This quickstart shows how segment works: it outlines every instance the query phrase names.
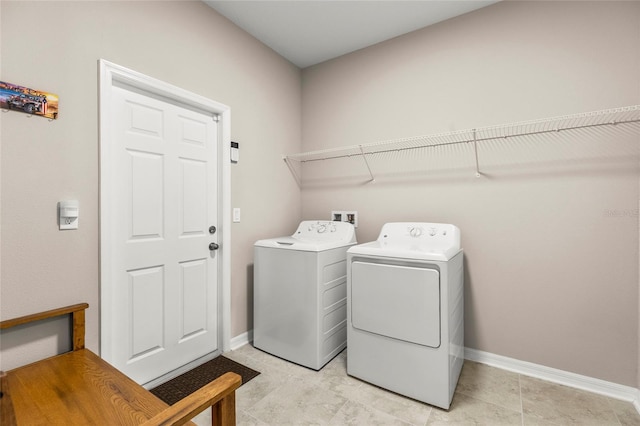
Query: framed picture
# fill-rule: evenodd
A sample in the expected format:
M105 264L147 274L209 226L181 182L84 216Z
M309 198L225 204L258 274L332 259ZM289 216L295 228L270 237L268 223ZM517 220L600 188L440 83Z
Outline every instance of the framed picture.
M36 90L10 83L0 81L0 108L7 110L17 111L32 115L42 116L51 119L57 119L58 113L58 96L53 94Z

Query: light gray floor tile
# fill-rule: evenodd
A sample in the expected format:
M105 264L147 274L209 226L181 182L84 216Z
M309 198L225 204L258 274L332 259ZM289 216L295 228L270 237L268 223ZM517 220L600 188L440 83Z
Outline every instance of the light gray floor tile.
M383 411L377 410L375 408L352 401L348 401L331 420L329 424L332 425L365 425L369 426L380 425L405 425L409 426L411 424L402 421Z
M620 425L606 397L580 390L529 377L521 376L521 387L523 410L529 419L535 418L561 425L595 425L602 426L609 425L616 426Z
M633 404L629 402L617 400L609 398L609 403L613 410L618 420L622 426L640 426L640 414L635 408Z
M284 376L270 372L266 372L259 375L247 383L241 386L236 392L236 405L239 410L247 410L253 406L272 392L288 383L289 379Z
M351 400L387 413L408 423L418 425L424 425L428 418L432 410L431 406L415 400L394 393L365 382L360 382L360 386L352 389L344 395Z
M543 420L539 418L534 416L530 416L525 413L524 415L523 413L523 426L565 426Z
M246 412L238 410L236 417L236 422L237 426L268 426L268 424L256 419ZM208 423L207 426L211 426L211 423Z
M256 349L250 345L246 345L224 355L262 373L241 387L236 394L238 424L242 426L319 425L445 425L503 425L546 426L591 425L640 426L640 416L631 403L616 400L520 375L466 360L456 391L452 407L447 411L393 393L347 375L346 368L348 353L346 349L318 372L296 365ZM198 425L211 425L208 411L195 418Z
M348 399L352 399L357 400L356 396L360 394L363 383L359 380L351 377L344 373L343 375L329 374L320 375L314 382L318 387L322 388Z
M324 425L328 423L348 400L332 392L324 390L314 385L310 385L301 380L291 379L286 384L274 390L249 409L247 413L259 420L272 425L304 425L311 424Z
M427 426L446 425L481 425L504 426L518 426L522 425L522 416L520 412L473 398L463 394L457 393L454 397L451 407L448 411L436 408L434 408L427 422Z
M465 361L463 367L457 387L456 392L464 394L483 401L498 405L518 411L521 411L521 405L519 375L511 372L471 361Z

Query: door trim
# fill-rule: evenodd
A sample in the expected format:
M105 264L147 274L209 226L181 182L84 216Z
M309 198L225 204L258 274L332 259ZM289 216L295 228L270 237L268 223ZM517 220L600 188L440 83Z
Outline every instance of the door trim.
M112 168L107 164L112 137L109 124L113 119L111 96L112 88L117 83L124 83L135 88L202 111L209 112L219 117L218 128L218 193L220 197L218 205L218 241L222 241L219 252L220 258L218 273L218 281L221 285L219 326L220 346L223 352L230 351L230 320L231 316L230 277L230 227L231 223L230 200L230 108L223 104L105 60L100 58L99 63L100 74L99 91L100 198L100 353L103 358L110 359L111 344L109 336L111 336L110 316L113 301L110 284L112 280L110 266L112 262L110 255L113 245L113 218L107 206L110 206Z

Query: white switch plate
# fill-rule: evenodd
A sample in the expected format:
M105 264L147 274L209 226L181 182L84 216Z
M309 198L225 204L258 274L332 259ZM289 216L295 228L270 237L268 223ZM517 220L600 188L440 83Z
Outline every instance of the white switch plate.
M237 223L241 221L241 209L239 208L233 208L233 217L232 219L234 223Z

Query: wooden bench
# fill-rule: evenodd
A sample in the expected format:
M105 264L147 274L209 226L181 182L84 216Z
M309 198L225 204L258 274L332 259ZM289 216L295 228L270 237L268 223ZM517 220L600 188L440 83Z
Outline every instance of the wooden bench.
M241 377L234 373L227 373L171 406L165 403L92 352L84 348L85 314L88 304L84 303L0 322L0 330L36 321L71 314L73 327L72 336L73 350L1 374L0 423L7 425L52 425L56 424L73 425L143 425L147 426L192 424L190 420L208 407L212 407L212 424L226 426L235 425L235 391L241 384Z

